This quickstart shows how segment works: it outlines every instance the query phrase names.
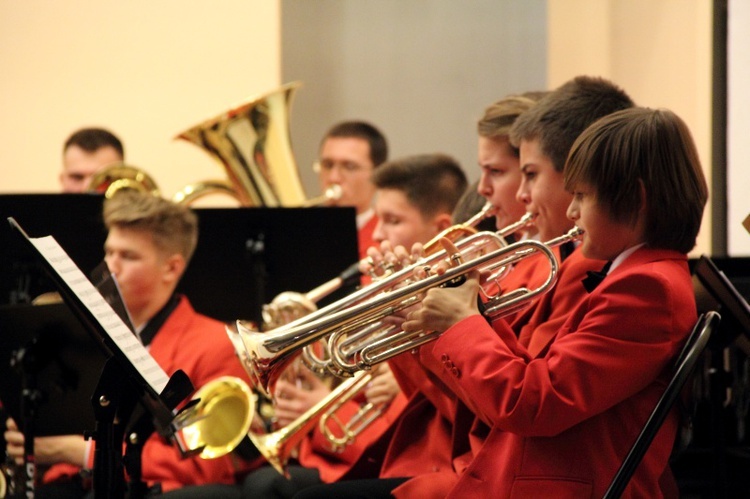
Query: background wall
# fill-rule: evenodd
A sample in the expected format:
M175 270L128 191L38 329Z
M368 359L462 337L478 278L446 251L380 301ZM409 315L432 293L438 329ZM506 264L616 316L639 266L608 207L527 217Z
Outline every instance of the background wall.
M750 141L747 134L750 129L750 66L747 56L750 52L750 2L743 0L729 0L728 5L729 12L728 29L728 88L727 173L727 198L728 206L727 227L728 249L730 255L750 255L750 235L742 225L742 221L750 215Z
M105 126L120 136L126 147L126 162L143 168L155 177L164 194L170 196L184 185L205 178L224 178L224 171L200 149L186 142L172 140L180 132L221 112L255 94L274 88L279 84L279 2L272 0L219 0L212 2L157 1L68 0L64 2L0 0L0 110L0 136L4 137L0 155L0 192L57 192L63 142L72 131L83 126Z
M616 82L628 92L638 105L670 108L686 121L696 143L707 180L711 179L711 79L712 19L711 0L549 0L548 26L549 46L549 84L554 87L578 74L598 74ZM711 218L710 202L704 214L704 220L695 253L710 253Z
M457 158L471 178L478 178L476 122L488 105L510 93L546 88L546 0L474 0L467 2L423 0L381 0L374 2L363 0L315 0L282 0L282 77L283 81L300 80L305 84L298 92L292 111L291 130L296 155L306 182L316 192L320 192L310 165L316 159L320 139L332 124L345 119L364 119L378 126L388 138L391 157L420 153L444 152Z

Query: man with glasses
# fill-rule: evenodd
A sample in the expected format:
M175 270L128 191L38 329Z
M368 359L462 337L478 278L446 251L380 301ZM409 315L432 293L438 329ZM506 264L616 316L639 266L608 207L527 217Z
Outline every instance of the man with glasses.
M321 190L324 191L335 184L341 187L342 194L339 199L330 203L331 206L355 207L360 258L365 258L367 248L375 244L372 234L377 224L377 220L372 205L375 189L370 179L375 168L387 160L387 142L382 133L371 124L360 121L345 121L335 125L326 133L321 142L319 150L319 160L315 163L314 168L319 178Z

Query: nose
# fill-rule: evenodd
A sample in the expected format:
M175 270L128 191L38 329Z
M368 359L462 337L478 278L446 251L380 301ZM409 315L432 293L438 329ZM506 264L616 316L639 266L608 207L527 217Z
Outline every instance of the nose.
M491 195L492 191L491 185L488 181L488 176L483 172L480 177L477 187L478 194L484 197L488 197Z
M114 275L117 275L120 269L119 260L114 256L109 255L104 257L106 258L104 259L110 273Z
M578 209L576 205L576 201L574 199L569 205L566 211L566 217L572 221L576 221L580 218L580 214Z
M531 200L528 190L523 182L522 182L516 194L516 199L520 202L526 205L530 204Z
M378 221L373 232L372 238L379 244L385 240L386 238L383 228L383 224L382 220L378 219Z

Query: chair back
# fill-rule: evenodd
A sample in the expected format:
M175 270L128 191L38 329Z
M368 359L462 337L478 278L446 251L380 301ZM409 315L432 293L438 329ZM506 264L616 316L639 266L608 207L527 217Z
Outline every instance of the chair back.
M674 373L671 379L632 447L626 456L604 496L605 499L612 499L619 498L624 490L673 406L680 396L683 387L689 378L708 343L712 333L717 327L721 318L717 312L709 311L699 317L675 363Z

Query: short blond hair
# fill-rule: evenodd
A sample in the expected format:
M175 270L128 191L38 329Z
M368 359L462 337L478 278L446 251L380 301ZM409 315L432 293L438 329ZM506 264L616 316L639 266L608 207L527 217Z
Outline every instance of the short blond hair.
M189 208L149 194L142 193L132 190L121 190L109 199L105 200L103 212L104 222L107 229L118 227L138 230L150 233L157 248L169 255L180 253L188 264L196 248L198 236L198 227L197 216Z

